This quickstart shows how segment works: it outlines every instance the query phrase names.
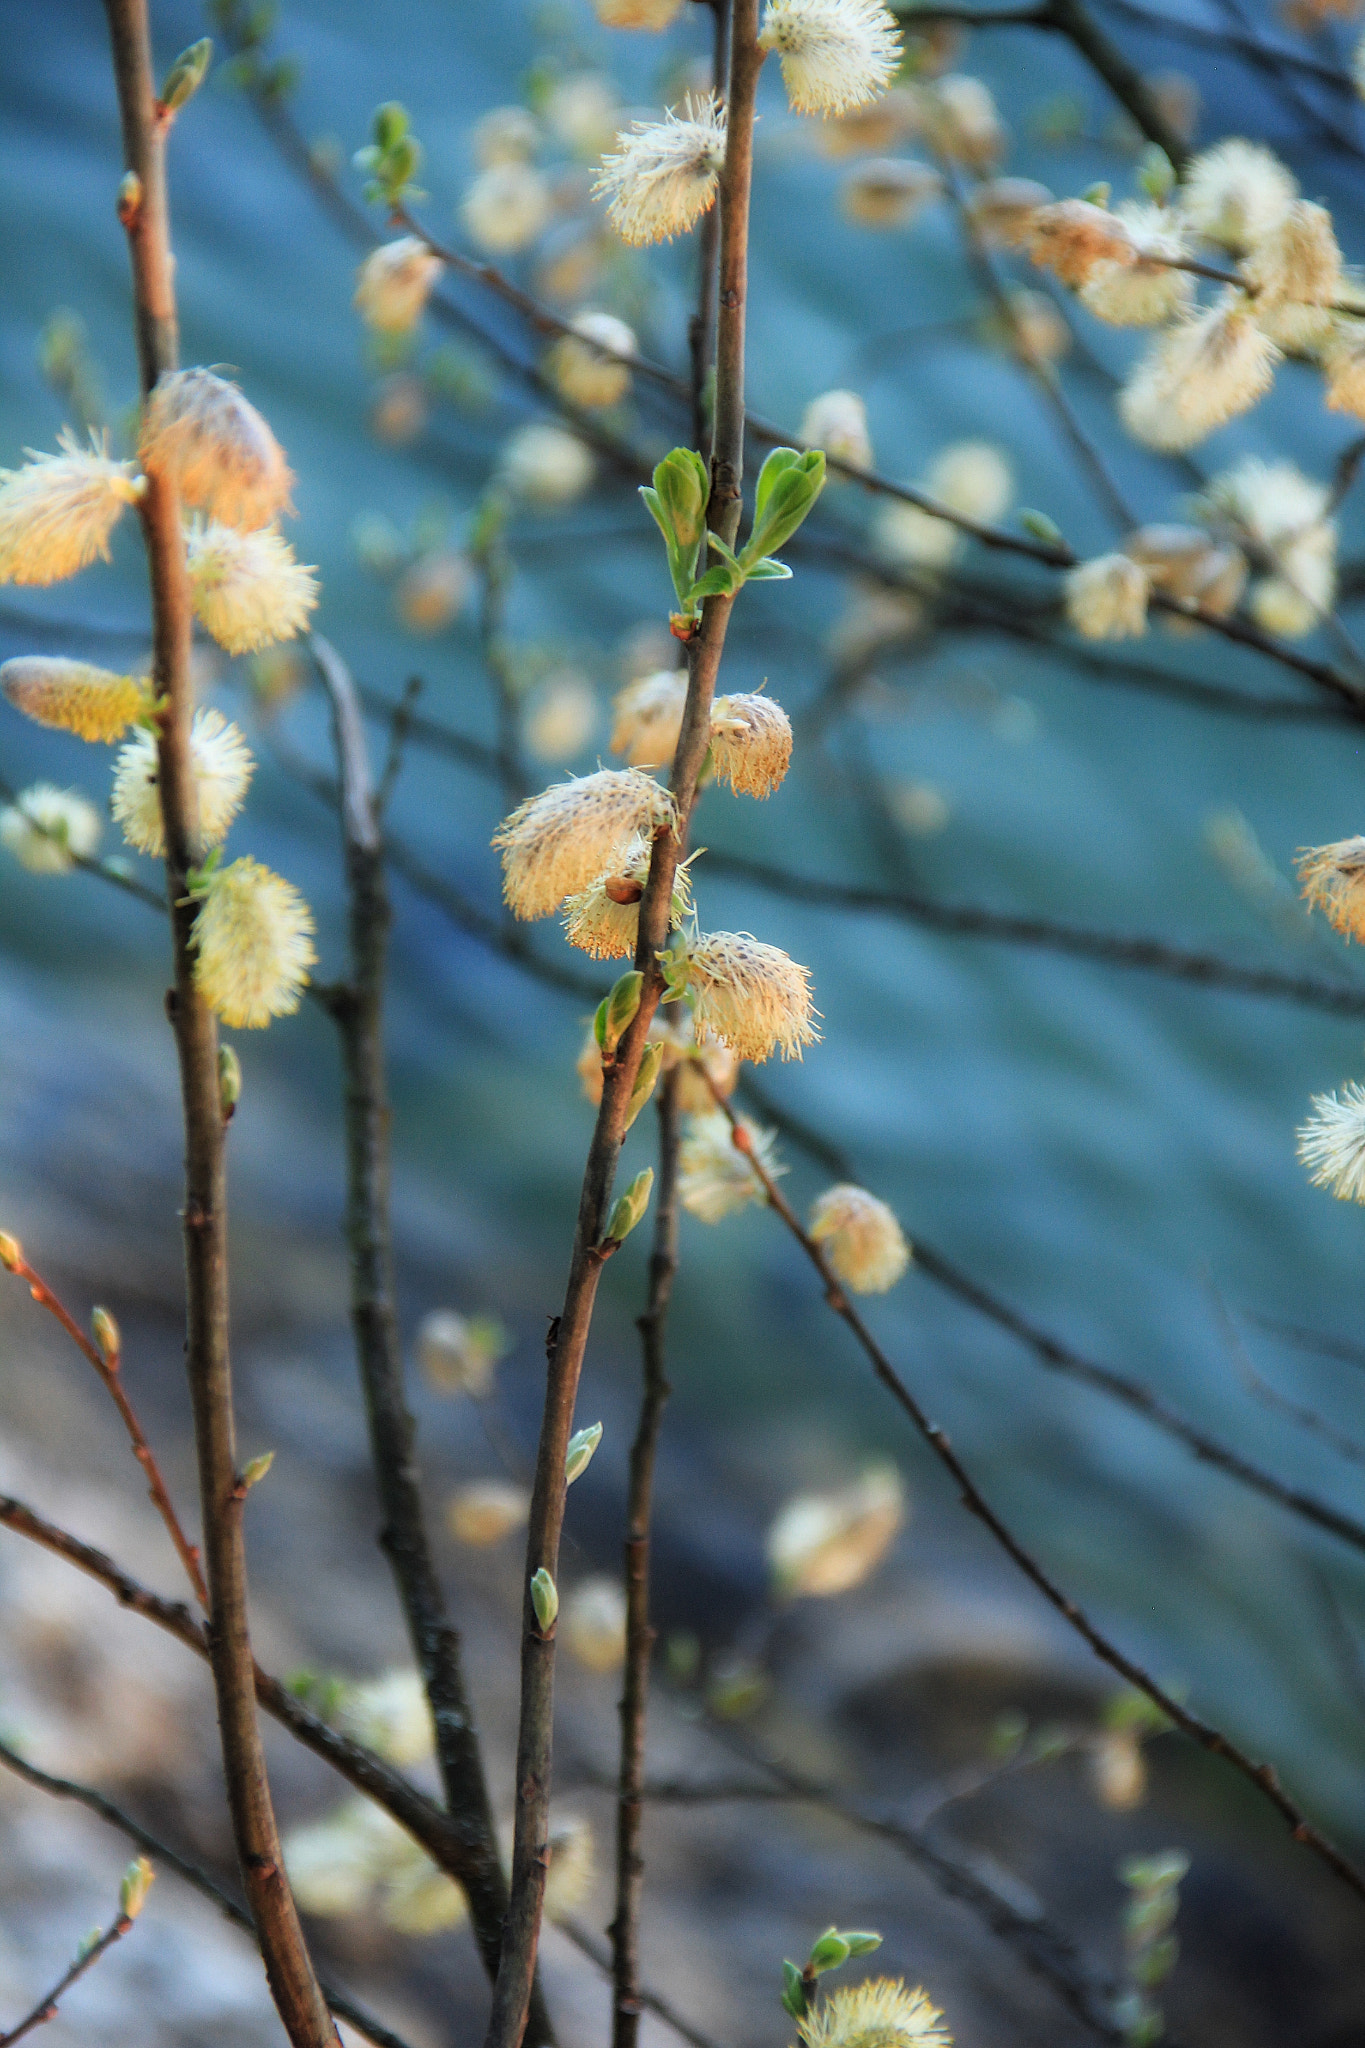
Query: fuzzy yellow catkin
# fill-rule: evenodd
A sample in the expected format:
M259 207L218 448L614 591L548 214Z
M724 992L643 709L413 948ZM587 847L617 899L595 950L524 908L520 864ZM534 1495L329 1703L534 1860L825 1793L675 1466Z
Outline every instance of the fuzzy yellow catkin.
M1150 581L1147 570L1124 553L1116 552L1076 565L1064 578L1065 607L1068 624L1086 639L1115 640L1141 636L1146 630Z
M626 1617L625 1592L617 1580L606 1576L594 1576L575 1585L565 1600L558 1627L559 1638L579 1663L593 1672L606 1673L619 1668L625 1653Z
M1342 282L1342 261L1329 212L1321 206L1300 201L1291 206L1282 221L1253 246L1239 268L1256 291L1255 313L1262 325L1282 348L1309 348L1326 338L1333 328L1330 309Z
M685 669L659 669L637 678L616 695L613 704L614 720L610 743L611 752L623 755L630 766L659 767L671 762L677 746L686 699L688 681Z
M1321 910L1333 928L1349 938L1365 942L1365 836L1359 836L1302 851L1295 857L1302 894L1310 907Z
M607 202L607 217L614 231L627 243L641 245L667 240L690 230L714 202L725 151L724 112L715 96L687 96L681 117L668 109L662 122L638 122L617 138L618 150L604 156L593 195Z
M652 841L638 832L620 852L608 871L596 877L585 889L569 896L564 903L565 935L569 942L596 959L633 957L638 939L639 906L649 872ZM682 924L691 911L690 878L685 863L676 872L670 910L670 930Z
M40 781L20 792L13 803L0 810L0 844L25 868L35 874L65 874L71 872L77 858L89 858L98 846L102 827L99 813L89 801L77 793Z
M296 636L305 626L318 601L319 587L314 569L298 562L290 545L274 526L243 531L215 520L190 524L185 541L192 600L197 620L228 653L238 656Z
M878 228L907 226L928 203L942 195L944 185L942 175L927 164L908 158L887 158L868 161L847 174L840 187L840 204L847 219L859 225Z
M1250 408L1270 388L1281 351L1258 324L1244 297L1231 291L1211 308L1176 322L1160 333L1121 391L1118 410L1136 440L1163 452L1179 452L1194 446L1217 427Z
M1247 560L1238 547L1216 545L1202 529L1176 524L1155 523L1136 530L1125 539L1122 551L1146 571L1151 587L1177 599L1194 602L1203 610L1224 617L1236 607L1247 578Z
M907 86L892 87L873 101L823 121L815 137L822 154L831 159L865 157L895 149L922 126L922 111L919 93Z
M728 782L734 793L766 798L781 784L789 767L793 741L791 723L782 707L762 693L734 693L714 699L711 715L710 761L717 782Z
M589 1822L577 1816L551 1815L547 1845L549 1860L544 1899L544 1915L553 1922L570 1918L584 1902L591 1890L595 1869L595 1843Z
M1365 1087L1353 1081L1344 1085L1340 1098L1333 1092L1312 1097L1312 1115L1297 1132L1297 1153L1315 1185L1328 1189L1338 1199L1365 1203Z
M212 706L195 712L190 735L190 766L196 794L199 836L208 847L221 843L244 800L256 764L238 727ZM166 850L159 790L157 742L152 731L140 731L120 749L115 761L110 810L128 842L142 852L158 857Z
M944 2024L942 2011L936 2009L921 1988L908 1989L903 1980L880 1978L837 1990L813 2006L796 2024L804 2048L952 2048L952 2037Z
M601 71L578 71L559 77L547 92L543 105L544 118L553 135L574 156L584 162L595 162L615 137L620 116L619 97L614 80Z
M814 398L805 409L799 431L799 439L805 445L818 448L855 468L870 469L873 465L873 452L868 429L866 403L859 394L847 389L832 389Z
M836 1492L797 1495L786 1503L767 1532L767 1554L777 1592L786 1598L838 1596L864 1582L884 1557L905 1519L905 1496L900 1476L894 1465L870 1466L853 1484Z
M72 576L97 558L109 559L109 535L125 509L139 500L146 486L132 463L111 460L105 436L91 432L91 446L85 447L65 428L58 437L59 455L30 452L22 469L0 471L0 582L41 587Z
M150 707L151 687L149 678L115 674L92 665L60 657L17 657L0 665L0 689L12 705L39 725L65 731L90 742L113 743Z
M573 334L560 337L549 353L548 368L557 388L568 401L589 409L608 407L620 401L631 387L630 363L617 359L635 357L638 340L628 324L608 312L587 310L572 318Z
M307 904L294 886L247 856L213 872L192 929L190 942L196 953L195 980L201 996L222 1021L235 1028L263 1028L275 1017L292 1014L298 1009L316 954L311 940L315 925Z
M896 1216L887 1204L855 1184L840 1183L824 1191L813 1203L808 1226L811 1238L822 1247L826 1260L835 1275L856 1293L885 1293L900 1280L911 1258L911 1251Z
M416 1354L423 1373L431 1387L444 1394L467 1394L477 1399L488 1395L496 1366L508 1347L507 1333L499 1321L492 1316L466 1316L450 1309L434 1309L423 1318L417 1333Z
M1181 212L1192 231L1238 254L1244 253L1280 225L1297 196L1297 184L1291 173L1267 148L1233 137L1200 154L1186 168L1177 197Z
M780 1178L788 1169L776 1158L776 1132L757 1127L749 1119L739 1119L750 1149L744 1152L733 1143L733 1129L724 1111L714 1109L689 1115L679 1150L679 1198L685 1210L711 1225L748 1204L767 1201L766 1192L750 1161L755 1157L771 1179Z
M522 732L528 752L544 764L561 764L581 754L596 729L599 712L597 695L587 678L570 668L551 671L527 705Z
M447 1525L456 1540L470 1548L488 1548L525 1525L529 1517L530 1497L528 1488L505 1481L485 1480L467 1483L450 1496L446 1510Z
M548 184L540 172L519 158L496 161L480 172L465 195L460 208L462 221L472 238L484 250L497 255L520 252L536 241L549 223L554 207Z
M946 74L924 87L922 103L925 131L941 155L977 173L992 170L1006 150L1008 135L988 86L979 78L964 74Z
M375 1679L348 1684L341 1689L335 1716L343 1733L401 1768L417 1764L431 1755L435 1746L435 1734L428 1697L417 1671L401 1667L385 1671Z
M745 933L717 932L697 939L689 948L688 985L698 1031L710 1031L742 1058L761 1063L779 1050L784 1059L800 1058L803 1046L818 1041L808 970L782 951Z
M760 48L777 54L790 107L800 113L839 114L872 100L890 84L900 60L900 42L896 22L879 0L767 0L759 37Z
M408 632L430 637L445 630L459 615L469 595L472 578L470 565L466 557L450 547L436 547L418 557L403 573L393 591L393 609Z
M528 920L550 915L567 898L605 872L616 853L637 832L649 838L677 822L673 797L658 783L638 769L621 770L605 770L555 785L519 805L497 830L491 843L503 853L503 897L517 918Z
M1036 180L1019 177L1000 177L984 180L973 188L966 200L968 218L974 231L988 247L1009 249L1020 248L1026 241L1038 210L1053 203L1054 195L1048 187Z
M408 235L376 247L359 268L353 302L365 325L380 334L404 334L412 331L420 322L435 282L443 270L443 262L420 237Z
M1071 199L1038 208L1029 222L1023 242L1034 264L1055 274L1061 282L1074 288L1084 286L1100 264L1127 266L1137 261L1138 253L1128 226L1118 215L1085 200Z
M1157 326L1185 312L1194 301L1194 277L1171 263L1189 253L1178 214L1149 202L1122 202L1116 211L1136 250L1136 260L1102 261L1092 267L1079 289L1080 302L1097 317L1114 326Z
M139 434L139 456L147 473L174 479L184 506L200 510L226 525L246 529L266 526L289 509L293 478L281 449L265 420L235 384L202 367L162 374L147 400Z
M1365 322L1353 318L1335 321L1331 335L1323 351L1323 365L1326 383L1324 402L1329 410L1348 413L1365 420Z

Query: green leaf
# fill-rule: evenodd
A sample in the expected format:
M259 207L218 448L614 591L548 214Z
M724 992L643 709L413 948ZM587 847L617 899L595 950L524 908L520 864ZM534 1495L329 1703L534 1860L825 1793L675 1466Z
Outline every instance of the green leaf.
M848 1943L836 1929L830 1928L812 1945L806 1968L817 1975L839 1967L849 1959L850 1951Z
M653 1168L646 1168L634 1177L624 1193L616 1199L609 1217L603 1242L609 1244L620 1244L640 1222L648 1209L654 1179Z
M779 477L802 459L800 451L786 446L773 449L762 466L756 486L755 511L755 527L762 520L769 497Z
M627 1109L624 1130L629 1131L636 1119L651 1097L661 1068L664 1049L661 1043L654 1041L646 1044L643 1050L640 1065Z
M813 506L825 482L825 454L819 449L800 454L786 449L773 451L761 472L754 521L750 537L739 558L746 570L759 560L774 553L796 532ZM777 458L785 458L774 468Z
M807 1999L801 1970L792 1962L784 1959L782 1967L784 1984L781 2000L782 2005L793 2019L800 2020L807 2013Z
M706 597L732 595L742 586L745 572L737 566L733 569L729 564L721 563L710 569L697 581L692 584L685 597L684 604L690 610L695 610Z
M788 566L770 555L759 560L746 570L746 579L750 581L791 580L793 572Z
M599 1009L594 1028L604 1059L613 1058L621 1038L629 1027L639 1009L643 976L638 970L627 970L617 981Z

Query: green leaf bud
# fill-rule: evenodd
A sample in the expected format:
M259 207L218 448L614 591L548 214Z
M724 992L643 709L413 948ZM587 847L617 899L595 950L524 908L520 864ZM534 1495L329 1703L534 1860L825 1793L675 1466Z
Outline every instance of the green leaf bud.
M739 558L746 569L780 549L799 528L816 501L825 482L826 460L823 450L812 450L800 455L794 450L778 449L769 456L760 475L754 522L749 540ZM775 458L785 458L774 468Z
M409 132L410 118L405 106L398 102L386 102L377 107L372 118L372 135L374 146L381 152L386 153L393 149Z
M1165 200L1173 190L1176 180L1175 169L1164 149L1154 143L1148 146L1140 159L1137 174L1137 181L1142 190L1152 199L1159 203Z
M111 1312L101 1306L96 1306L92 1312L92 1330L95 1342L110 1370L117 1371L121 1353L121 1335L117 1321Z
M1111 197L1112 188L1109 181L1102 180L1094 182L1080 195L1085 202L1102 209L1108 209Z
M710 490L710 479L707 465L696 451L677 447L655 467L653 485L677 546L682 550L698 547L705 531L705 516Z
M848 1947L850 1958L856 1958L873 1952L881 1946L883 1938L880 1933L868 1930L862 1931L842 1930L842 1936Z
M649 1041L644 1047L637 1076L628 1105L624 1129L628 1132L653 1093L663 1061L664 1047L659 1041Z
M1048 515L1033 508L1022 508L1017 515L1019 525L1034 538L1053 546L1064 546L1064 537L1061 529Z
M121 1880L119 1900L121 1916L129 1920L135 1920L141 1912L156 1874L152 1864L145 1856L139 1856L128 1865Z
M636 1175L625 1191L615 1202L609 1216L604 1242L615 1245L621 1243L643 1218L647 1210L652 1190L654 1176L652 1168L646 1168Z
M238 1483L243 1492L249 1491L265 1477L273 1464L275 1453L273 1450L250 1459L243 1469Z
M239 1059L234 1048L227 1044L220 1044L218 1051L218 1070L220 1105L224 1123L230 1121L240 1099L242 1088L242 1073Z
M566 1456L566 1485L570 1485L586 1470L602 1438L603 1425L599 1422L575 1433L570 1441Z
M594 1021L594 1031L605 1062L614 1059L619 1042L638 1012L644 975L637 970L629 970L619 978L599 1008Z
M536 1571L530 1582L530 1591L533 1608L542 1634L548 1633L556 1619L559 1607L559 1598L553 1577L543 1565Z
M831 1927L812 1945L806 1968L816 1976L840 1966L849 1959L850 1951L849 1944L837 1930Z
M17 1271L24 1262L22 1247L18 1238L4 1232L0 1232L0 1266L11 1272Z
M205 79L213 56L213 42L206 37L185 48L175 60L162 85L159 104L168 113L178 112L198 91Z
M792 2018L798 2021L806 2015L808 2004L801 1970L792 1961L784 1959L782 1967L784 1984L781 2001L784 2008Z

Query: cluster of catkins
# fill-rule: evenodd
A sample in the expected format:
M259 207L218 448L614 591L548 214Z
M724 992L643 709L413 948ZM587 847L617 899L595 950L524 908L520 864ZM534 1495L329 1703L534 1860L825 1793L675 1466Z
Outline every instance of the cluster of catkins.
M136 462L113 459L100 436L87 449L63 432L56 455L31 454L21 470L0 471L0 582L42 586L71 576L99 557L108 559L110 534L125 509L141 502L152 476L172 482L188 515L184 533L190 599L200 625L232 655L296 636L317 601L318 585L277 529L293 483L283 453L263 418L232 383L203 368L162 376L143 409ZM251 1028L296 1010L314 958L311 914L294 886L247 856L226 864L212 856L191 880L199 905L193 932L197 984L207 1004L229 1025ZM115 760L110 808L129 845L154 856L165 852L158 784L157 705L151 677L122 675L68 659L21 656L0 668L0 686L12 704L36 722L102 744L124 741ZM93 853L100 836L100 816L84 796L40 782L0 814L0 842L34 872L62 873ZM239 729L211 707L194 713L189 746L201 845L219 848L246 795L255 763Z

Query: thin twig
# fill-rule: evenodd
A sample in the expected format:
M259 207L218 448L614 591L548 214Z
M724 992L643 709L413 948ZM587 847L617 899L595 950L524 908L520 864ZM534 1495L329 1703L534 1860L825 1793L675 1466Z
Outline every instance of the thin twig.
M459 1636L450 1621L430 1545L416 1467L413 1421L406 1400L395 1292L390 1203L389 1107L383 1038L383 1011L389 910L383 842L370 780L360 709L346 666L330 643L315 634L311 646L332 707L349 904L350 982L329 1004L342 1041L347 1147L347 1218L352 1318L383 1522L378 1542L388 1558L432 1712L440 1771L448 1811L469 1844L462 1881L481 1955L491 1980L497 1973L507 1898L476 1726L463 1670ZM552 2041L548 2015L537 1994L528 2025L528 2048Z
M1047 1573L987 1502L941 1429L928 1416L891 1365L829 1267L821 1248L806 1232L754 1150L731 1104L713 1088L715 1103L731 1123L735 1144L745 1155L773 1210L799 1243L821 1279L827 1303L852 1331L878 1378L910 1418L914 1426L956 1483L964 1506L980 1520L1033 1585L1102 1660L1155 1703L1189 1737L1212 1754L1223 1756L1267 1798L1285 1820L1296 1839L1306 1845L1365 1901L1365 1874L1309 1820L1301 1807L1282 1786L1273 1766L1256 1762L1228 1736L1174 1699L1135 1661L1111 1642Z
M255 1928L247 1909L217 1884L212 1877L144 1827L119 1806L88 1785L40 1770L0 1739L0 1764L26 1783L50 1795L79 1804L118 1831L160 1865L170 1869L255 1942ZM379 2048L410 2048L408 2044L347 1994L320 1980L329 2008Z
M639 1996L640 2007L651 2012L693 2048L718 2048L713 2039L703 2033L670 2002L647 1987L640 1987ZM583 1954L605 1973L609 1973L612 1967L609 1951L589 1931L570 1918L560 1917L554 1922L559 1931Z
M196 985L193 943L198 906L188 892L188 875L203 859L190 748L192 612L179 490L173 475L151 474L139 504L151 586L154 683L161 708L157 718L158 784L166 851L165 871L174 961L172 1020L179 1060L186 1146L184 1230L187 1302L186 1363L194 1414L206 1572L212 1621L210 1643L228 1802L237 1852L273 1998L294 2048L332 2048L337 2031L321 1995L285 1872L258 1724L248 1623L242 1489L238 1484L230 1355L224 1120L220 1101L216 1020ZM161 376L177 370L179 342L165 168L165 144L172 122L160 112L153 74L147 0L106 0L127 174L135 181L123 210L132 274L141 388L144 399Z
M1211 1287L1210 1291L1231 1362L1243 1384L1251 1395L1272 1411L1285 1416L1306 1432L1317 1437L1343 1458L1358 1465L1365 1465L1365 1444L1338 1429L1313 1409L1284 1395L1257 1372L1236 1324L1220 1294Z
M625 1548L626 1634L624 1679L620 1706L621 1736L616 1815L616 1893L614 1918L610 1928L613 1962L613 2048L636 2048L640 2019L639 1924L644 1868L641 1848L649 1673L655 1633L650 1620L650 1545L655 1457L664 1408L671 1390L666 1375L665 1335L668 1310L677 1266L679 1129L678 1070L675 1066L658 1084L659 1163L654 1190L655 1216L647 1306L638 1320L643 1352L643 1389L637 1429L630 1456Z
M109 1356L85 1334L49 1286L20 1253L9 1262L11 1270L28 1284L33 1299L52 1314L91 1365L114 1403L123 1422L133 1451L147 1480L149 1495L164 1523L201 1606L208 1607L208 1595L201 1570L199 1552L185 1534L157 1461L124 1388L120 1353Z
M0 2034L0 2048L10 2048L35 2029L56 2016L60 1999L71 1986L97 1964L101 1958L129 1932L135 1921L121 1912L108 1929L82 1952L51 1989L12 2030Z

